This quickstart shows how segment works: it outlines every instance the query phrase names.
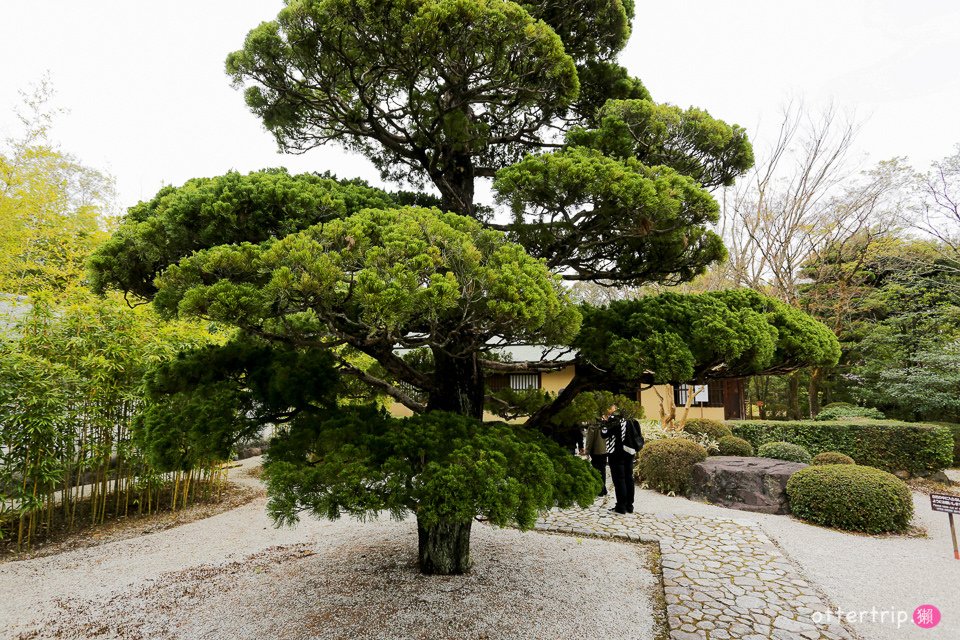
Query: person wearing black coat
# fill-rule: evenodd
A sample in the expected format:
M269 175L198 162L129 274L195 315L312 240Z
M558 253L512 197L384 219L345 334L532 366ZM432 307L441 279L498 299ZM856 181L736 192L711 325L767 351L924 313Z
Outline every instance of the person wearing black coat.
M635 485L633 474L636 453L643 447L644 442L638 421L624 416L618 412L618 407L614 404L607 412L606 416L601 422L600 434L606 443L607 460L615 490L616 506L610 510L622 514L634 512Z

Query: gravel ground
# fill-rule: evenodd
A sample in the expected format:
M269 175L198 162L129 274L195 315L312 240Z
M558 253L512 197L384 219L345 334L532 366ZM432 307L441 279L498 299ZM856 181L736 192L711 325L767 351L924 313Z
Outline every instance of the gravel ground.
M473 530L474 571L463 577L421 576L416 569L416 529L414 523L305 520L294 529L273 529L264 513L263 498L231 511L157 533L46 557L8 563L0 566L0 638L123 638L136 639L267 638L557 638L647 639L655 637L654 610L659 583L647 568L652 550L647 546L507 530L476 524ZM257 483L238 469L235 478L250 485Z
M27 550L17 553L15 549L15 540L0 542L0 564L8 562L58 554L68 551L101 545L105 543L127 539L181 526L187 523L207 518L236 508L265 495L264 488L232 484L225 488L218 502L198 502L175 512L168 511L146 515L133 514L128 518L109 519L101 525L82 524L70 532L59 530L50 540L44 540Z
M845 612L857 612L857 620L849 625L865 638L879 640L952 640L960 637L960 561L954 560L947 515L931 512L929 497L914 491L915 515L913 524L927 530L927 537L875 536L852 534L807 524L793 517L750 513L663 495L644 490L637 494L637 510L651 513L719 516L757 521L768 536L800 565L807 577L827 594L835 606ZM942 612L942 621L935 629L925 630L914 625L910 620L899 626L894 621L896 614L883 615L883 611L906 612L909 617L920 604L933 604Z

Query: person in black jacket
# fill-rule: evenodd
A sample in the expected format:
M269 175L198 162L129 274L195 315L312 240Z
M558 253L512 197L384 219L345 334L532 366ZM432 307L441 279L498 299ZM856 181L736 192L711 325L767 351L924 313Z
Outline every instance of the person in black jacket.
M607 459L610 469L611 479L614 485L616 498L616 506L610 510L621 514L634 512L635 481L634 483L633 472L636 453L644 446L643 437L637 420L624 417L619 413L617 405L611 405L601 423L601 435L606 443Z

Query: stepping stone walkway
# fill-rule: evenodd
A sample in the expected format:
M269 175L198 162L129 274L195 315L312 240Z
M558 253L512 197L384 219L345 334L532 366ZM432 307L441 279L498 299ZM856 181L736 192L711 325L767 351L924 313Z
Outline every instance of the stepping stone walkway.
M756 522L743 519L643 513L619 515L606 510L612 504L608 497L587 509L551 510L536 523L536 530L660 543L664 586L671 640L852 640L858 636L838 623L836 616L826 616L827 612L835 609L804 577L799 568L765 535Z

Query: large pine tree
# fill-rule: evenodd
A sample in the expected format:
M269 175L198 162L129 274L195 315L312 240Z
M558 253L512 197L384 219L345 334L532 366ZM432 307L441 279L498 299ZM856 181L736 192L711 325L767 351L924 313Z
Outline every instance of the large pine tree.
M518 427L497 427L496 439L480 425L492 342L572 345L582 318L559 279L630 285L685 282L725 255L720 238L709 229L719 210L708 189L729 184L752 164L752 150L743 129L711 118L706 112L655 103L642 83L615 62L628 38L633 9L631 0L517 3L506 0L289 0L276 19L250 31L241 49L227 56L227 72L284 151L302 152L331 142L370 158L386 180L417 191L384 193L356 182L272 172L192 181L131 209L123 226L92 260L94 285L101 290L114 287L151 299L168 315L194 315L232 324L241 330L233 354L270 350L323 351L338 371L388 394L423 416L405 423L366 414L362 421L331 399L331 390L276 364L276 358L222 358L212 368L184 359L156 377L157 408L147 417L152 433L188 428L186 415L203 415L204 388L228 380L237 395L257 396L238 404L236 434L249 428L250 407L269 408L263 419L290 424L269 465L273 512L282 521L304 509L330 516L381 509L416 514L421 531L420 563L424 571L454 573L467 568L470 519L479 512L497 522L530 526L537 507L589 500L597 480L557 448ZM506 216L477 201L477 181L490 180ZM219 443L225 445L223 412L217 412ZM275 392L293 380L299 393Z

